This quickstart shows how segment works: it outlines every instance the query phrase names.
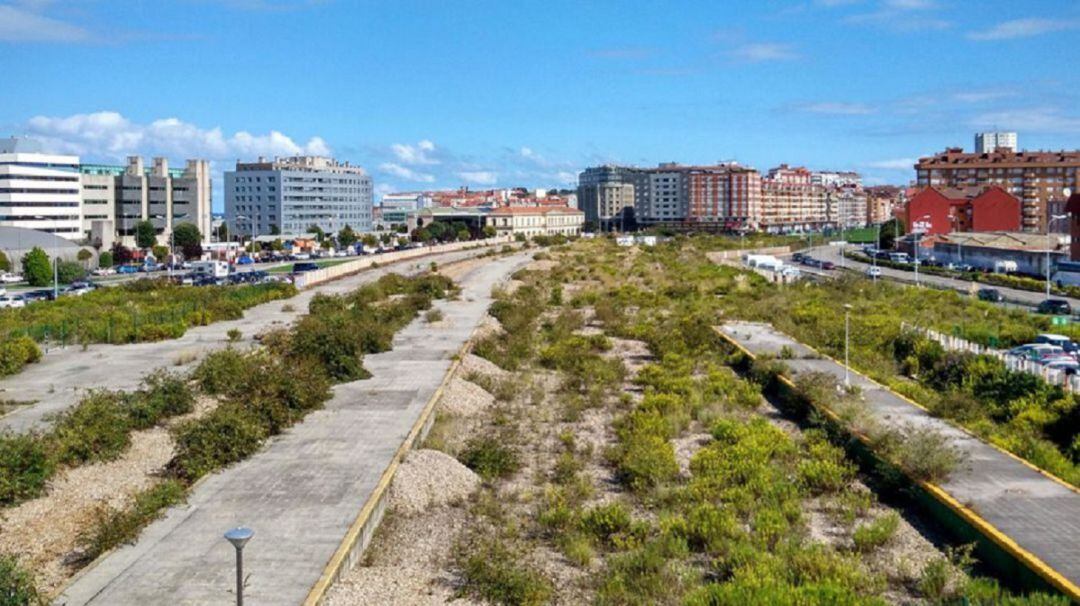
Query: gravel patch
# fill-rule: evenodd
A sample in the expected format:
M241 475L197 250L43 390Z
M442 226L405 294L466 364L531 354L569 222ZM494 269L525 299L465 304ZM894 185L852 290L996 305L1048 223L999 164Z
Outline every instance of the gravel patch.
M453 377L442 394L438 405L444 413L467 417L476 415L485 411L494 404L494 397L478 385L458 377Z
M693 456L703 447L711 441L711 433L697 431L699 432L688 432L672 441L675 453L675 457L679 467L681 475L686 478L690 478L690 462Z
M407 516L420 514L432 508L464 501L481 485L480 477L452 457L440 451L427 449L411 451L399 467L390 490L389 506L401 514Z
M539 272L549 271L559 266L559 262L551 259L543 259L539 260L535 260L530 263L524 268L526 271Z
M491 362L474 354L467 354L462 360L460 366L460 372L465 376L474 373L489 376L496 379L501 379L506 377L509 373Z

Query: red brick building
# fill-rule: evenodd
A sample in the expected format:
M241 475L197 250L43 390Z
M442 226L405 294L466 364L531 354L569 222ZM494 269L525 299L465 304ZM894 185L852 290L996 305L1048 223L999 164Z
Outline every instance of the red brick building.
M998 186L984 188L942 189L931 187L924 188L909 199L905 214L905 224L907 232L920 231L927 235L960 232L1020 231L1022 223L1021 201Z

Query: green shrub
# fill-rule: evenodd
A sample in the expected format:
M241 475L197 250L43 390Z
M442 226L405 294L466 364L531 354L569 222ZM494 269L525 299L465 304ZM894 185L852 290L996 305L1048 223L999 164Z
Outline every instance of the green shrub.
M47 603L45 597L38 592L32 574L21 566L14 555L0 555L0 606L39 606Z
M42 354L40 349L34 341L25 335L0 341L0 376L10 375L19 372L25 365L39 360Z
M227 348L208 354L193 372L193 378L204 392L214 395L237 395L240 391L240 386L243 385L254 360L248 355L231 348Z
M869 523L861 525L854 530L853 537L855 549L860 552L869 552L889 542L895 534L899 525L899 516L894 511L881 516Z
M627 532L630 528L632 520L629 512L623 504L617 502L613 502L608 504L596 506L584 512L580 521L581 529L603 544L611 544L614 536L618 534Z
M612 557L602 577L596 600L597 605L652 605L660 603L677 603L684 583L675 570L675 563L686 555L686 546L675 538L660 538L648 542L642 547Z
M191 412L194 408L195 395L185 378L159 370L147 376L143 382L143 389L135 393L128 401L127 410L133 429L144 429L154 426L162 420Z
M130 396L115 392L93 391L75 406L55 417L49 438L55 450L57 461L63 464L75 464L113 460L129 446L132 421L128 413L128 403Z
M551 582L532 567L520 563L521 555L497 539L488 539L475 542L464 549L465 553L458 557L462 585L458 594L494 604L513 606L533 606L548 603L552 593Z
M227 403L220 406L202 418L181 424L174 431L177 453L169 465L171 472L190 483L206 474L248 457L258 451L269 432L256 415L238 405Z
M227 331L226 335L229 342L234 343L238 341L242 338L242 331L236 328L232 328Z
M98 510L91 526L80 533L79 542L83 551L82 555L83 561L91 561L106 552L123 544L133 542L144 527L159 517L164 509L184 500L186 492L185 488L180 482L173 480L166 480L137 494L130 505L117 511L107 507Z
M471 438L457 457L460 461L487 481L512 476L520 467L519 456L515 449L505 444L503 440L492 436Z
M55 471L55 462L47 450L47 443L36 434L16 434L6 433L0 435L0 504L8 505L39 496L43 491L47 481Z

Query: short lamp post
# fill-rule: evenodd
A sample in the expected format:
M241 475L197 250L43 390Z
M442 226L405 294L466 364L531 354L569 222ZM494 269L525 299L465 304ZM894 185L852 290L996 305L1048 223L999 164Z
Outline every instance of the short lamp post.
M236 553L236 602L237 606L243 606L243 557L242 553L245 545L252 537L254 533L250 528L242 527L238 527L225 532L224 537L234 546Z
M844 379L845 388L850 388L850 369L849 362L850 340L850 312L852 308L852 304L845 304L845 349L844 370L845 374Z
M1045 273L1046 279L1046 297L1050 299L1051 293L1051 263L1050 259L1051 247L1051 227L1054 222L1055 221L1068 218L1068 214L1062 214L1060 215L1053 215L1048 219L1047 226L1047 238L1046 261Z

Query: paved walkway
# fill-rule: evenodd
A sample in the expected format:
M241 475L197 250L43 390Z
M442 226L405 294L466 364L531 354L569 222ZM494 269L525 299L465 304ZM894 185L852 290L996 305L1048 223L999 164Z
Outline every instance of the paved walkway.
M223 532L237 525L248 525L256 533L245 549L245 573L251 573L245 599L252 604L300 604L321 573L418 416L443 379L452 359L485 315L492 287L530 259L521 253L478 266L461 279L463 290L460 300L437 302L447 321L434 328L418 318L395 337L393 351L365 357L365 367L374 374L371 379L339 385L325 409L311 414L300 424L275 439L257 455L209 478L197 487L186 505L172 508L164 518L147 527L136 544L117 550L86 572L56 601L60 604L97 604L117 606L232 604L234 600L234 550L222 537Z
M954 445L968 454L966 462L939 485L957 501L975 512L993 526L1075 585L1080 585L1080 494L946 422L913 405L860 374L851 370L851 383L860 387L867 403L884 423L894 426L929 426L949 438ZM765 324L740 322L730 322L719 328L724 334L755 355L764 354L778 355L785 345L793 351L794 358L782 360L792 371L791 380L803 372L828 372L843 382L844 366L829 359L817 357L811 349Z
M487 252L487 248L432 255L365 270L352 276L306 289L293 298L273 301L249 308L241 319L191 328L181 338L154 342L120 345L96 344L84 350L79 346L51 350L39 363L29 365L20 373L0 380L0 398L21 401L36 401L34 405L19 408L0 419L0 428L18 432L48 427L48 415L65 410L77 403L86 390L99 388L129 390L137 388L145 375L157 369L182 370L191 369L206 353L229 346L228 331L235 328L241 331L243 337L235 345L243 346L252 343L254 336L276 325L284 327L300 315L307 313L308 304L315 294L347 292L389 273L413 274L428 267L433 260L441 265ZM287 305L295 311L284 311Z

